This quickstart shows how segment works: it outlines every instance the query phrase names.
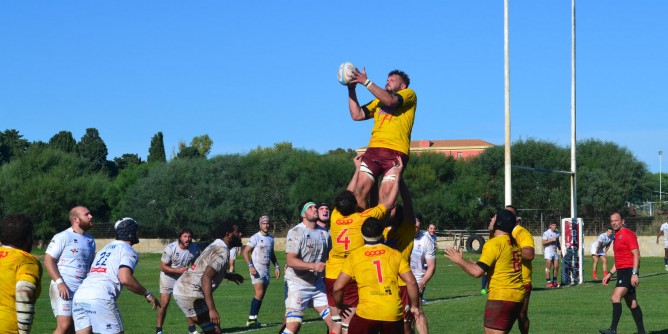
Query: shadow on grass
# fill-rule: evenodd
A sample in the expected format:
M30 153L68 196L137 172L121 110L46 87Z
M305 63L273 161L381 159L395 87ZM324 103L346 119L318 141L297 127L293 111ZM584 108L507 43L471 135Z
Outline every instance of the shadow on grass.
M668 329L662 329L664 330L652 331L648 331L648 333L653 334L668 334Z

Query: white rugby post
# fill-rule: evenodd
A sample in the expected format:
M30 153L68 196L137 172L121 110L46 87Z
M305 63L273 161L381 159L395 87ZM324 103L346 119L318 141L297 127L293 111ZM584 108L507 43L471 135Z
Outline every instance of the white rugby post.
M512 205L511 175L511 144L510 121L510 76L509 53L509 29L508 4L509 0L504 0L504 92L505 132L504 169L504 180L505 205Z
M570 238L573 242L569 245L574 255L570 259L570 275L569 279L571 284L575 283L575 278L572 270L577 269L579 285L583 282L583 268L584 248L582 244L582 236L584 224L582 219L577 217L577 199L576 176L576 15L575 6L576 0L572 0L571 13L571 86L571 173L570 177L571 193L571 219Z

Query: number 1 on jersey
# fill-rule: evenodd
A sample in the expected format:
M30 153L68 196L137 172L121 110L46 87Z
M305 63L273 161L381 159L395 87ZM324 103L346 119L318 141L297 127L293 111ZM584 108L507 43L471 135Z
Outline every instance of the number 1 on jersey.
M383 277L382 270L381 260L373 260L372 262L375 266L376 267L376 271L378 283L383 283L384 281Z

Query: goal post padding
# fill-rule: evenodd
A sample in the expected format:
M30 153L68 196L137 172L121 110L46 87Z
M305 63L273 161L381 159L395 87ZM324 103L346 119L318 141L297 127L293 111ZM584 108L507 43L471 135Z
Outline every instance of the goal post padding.
M562 285L580 284L583 283L583 275L582 270L583 266L584 254L583 235L584 223L581 217L576 220L572 218L563 218L561 221L561 232L560 243L563 255L562 262Z

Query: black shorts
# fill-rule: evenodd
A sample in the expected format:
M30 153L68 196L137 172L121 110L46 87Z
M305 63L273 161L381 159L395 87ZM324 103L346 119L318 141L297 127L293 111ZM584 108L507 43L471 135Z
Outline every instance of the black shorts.
M635 294L635 288L631 285L632 269L630 268L627 268L623 269L618 269L616 273L617 277L616 278L616 287L623 287L628 288L629 294Z

